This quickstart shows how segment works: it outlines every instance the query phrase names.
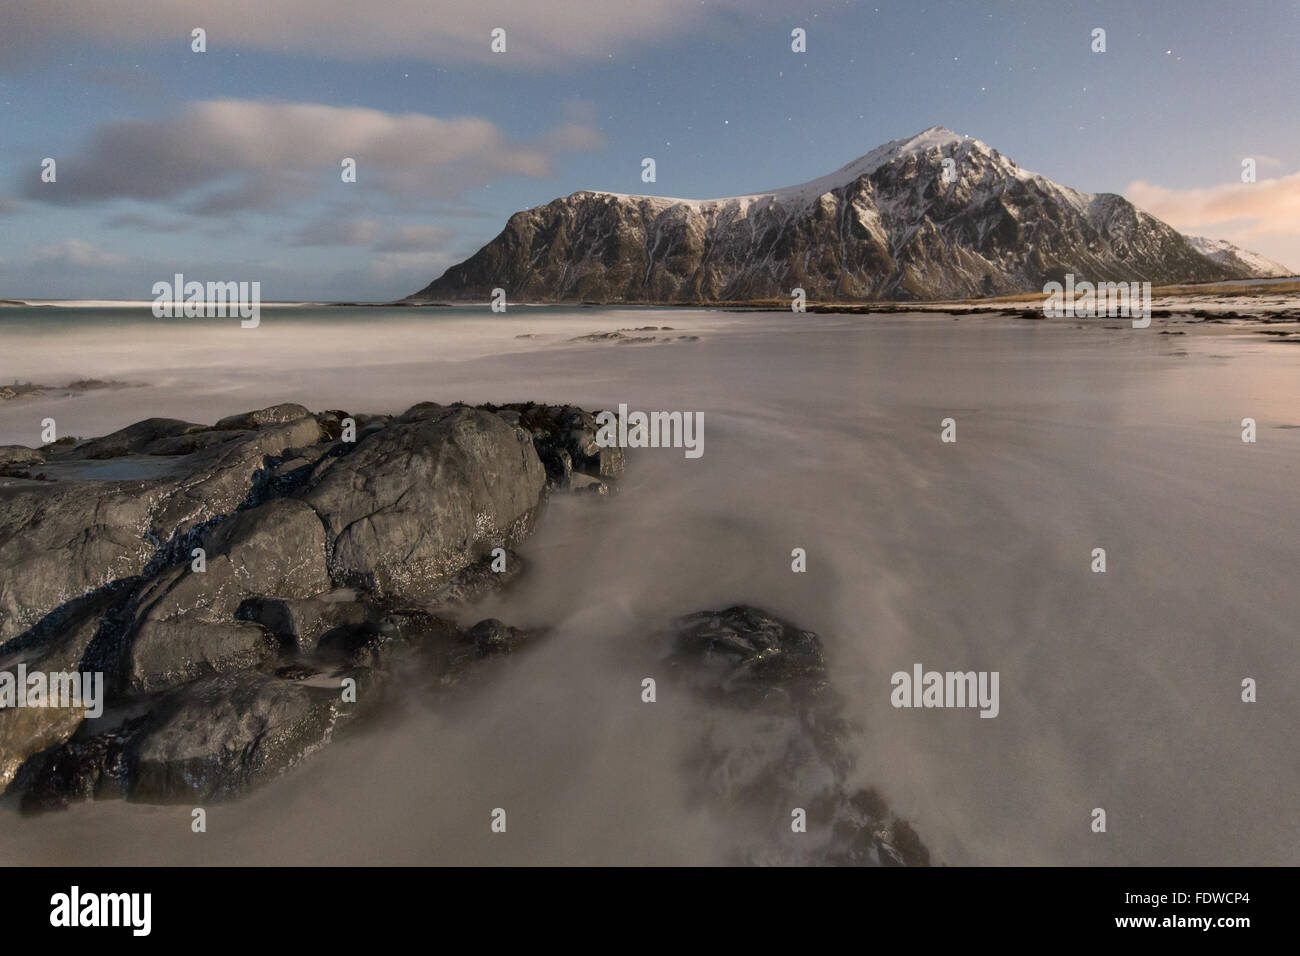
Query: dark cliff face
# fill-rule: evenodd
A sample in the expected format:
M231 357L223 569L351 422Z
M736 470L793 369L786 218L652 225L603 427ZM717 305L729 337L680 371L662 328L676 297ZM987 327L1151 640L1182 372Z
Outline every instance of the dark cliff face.
M1071 272L1088 281L1150 280L1154 284L1244 278L1254 274L1238 262L1217 262L1202 254L1180 233L1114 194L1085 195L1024 171L987 145L937 128L881 147L835 174L805 185L753 196L697 201L583 191L513 215L498 237L415 295L410 301L488 301L494 288L505 289L508 301L702 302L789 297L796 286L820 300L909 300L960 298L1042 291L1043 284ZM952 182L944 181L945 164L949 159Z

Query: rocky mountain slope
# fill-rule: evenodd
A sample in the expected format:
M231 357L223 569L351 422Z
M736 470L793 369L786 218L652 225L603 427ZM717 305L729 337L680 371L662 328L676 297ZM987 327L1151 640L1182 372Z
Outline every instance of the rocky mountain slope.
M1253 252L1241 248L1225 240L1217 240L1187 235L1188 242L1198 251L1213 261L1230 269L1239 270L1250 277L1261 278L1285 277L1294 275L1295 271L1280 263Z
M488 301L494 288L504 288L508 301L693 302L787 298L795 286L819 300L929 300L1034 292L1069 272L1092 281L1150 280L1154 283L1224 280L1258 275L1251 260L1203 254L1188 238L1114 194L1084 194L1027 171L982 142L935 127L910 138L889 142L828 176L795 187L725 199L692 200L583 191L513 215L501 233L469 259L453 267L406 301Z

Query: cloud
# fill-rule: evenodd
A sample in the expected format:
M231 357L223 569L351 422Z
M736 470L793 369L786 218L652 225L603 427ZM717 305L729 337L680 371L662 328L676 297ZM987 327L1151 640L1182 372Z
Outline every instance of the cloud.
M1262 179L1254 183L1229 183L1207 188L1171 189L1140 180L1130 183L1124 193L1134 204L1181 230L1210 227L1235 222L1245 222L1246 231L1257 235L1270 234L1294 235L1300 222L1300 171L1280 178Z
M458 261L455 257L443 254L432 256L423 252L387 252L374 257L365 264L365 276L372 284L403 290L399 295L405 295L428 284L430 280Z
M595 152L604 147L604 137L598 130L575 123L566 123L544 134L538 144L550 152Z
M188 53L192 28L205 28L209 55L236 47L347 60L412 58L435 62L482 62L502 68L570 69L575 61L599 61L630 47L672 40L682 32L724 28L737 15L755 16L780 11L778 0L652 0L385 0L381 3L358 3L352 0L207 0L199 6L167 0L132 0L105 8L104 0L5 0L5 28L0 34L0 60L35 62L47 50L82 38L110 46L135 48L165 44ZM507 31L506 53L490 51L491 31L499 26Z
M147 72L137 64L134 68L110 67L97 67L86 69L82 74L85 82L93 87L108 86L141 99L156 98L162 96L166 91L166 85L156 73Z
M191 215L208 218L230 216L249 211L258 212L269 211L293 201L306 199L322 187L322 177L307 170L293 169L254 170L225 177L233 183L226 187L205 189L184 210Z
M155 233L173 233L186 231L191 228L192 223L185 219L170 219L143 215L138 213L124 212L113 215L104 222L104 227L116 229L123 228Z
M431 225L410 225L399 228L375 245L375 249L382 252L431 252L441 249L452 236L450 231L442 227Z
M90 242L76 238L70 238L34 249L31 256L32 262L41 266L66 266L104 268L115 268L127 263L127 258L119 254L102 250Z
M1174 189L1151 184L1141 180L1130 183L1124 193L1134 204L1185 233L1225 240L1253 252L1257 252L1294 269L1300 258L1300 171L1283 177L1259 180L1254 183L1229 183L1207 188Z
M369 244L379 232L378 222L371 220L320 219L305 225L293 240L295 246L356 246Z
M559 153L602 149L605 140L598 130L569 121L532 141L512 140L491 121L471 116L444 118L414 113L393 114L370 108L224 99L193 102L180 115L152 120L120 120L97 129L83 149L59 159L58 180L54 184L27 181L27 197L64 204L121 198L148 200L193 197L192 212L208 214L268 208L327 189L381 192L402 199L453 199L469 189L512 175L542 178L552 175L552 162ZM356 160L357 183L344 183L340 175L344 158Z

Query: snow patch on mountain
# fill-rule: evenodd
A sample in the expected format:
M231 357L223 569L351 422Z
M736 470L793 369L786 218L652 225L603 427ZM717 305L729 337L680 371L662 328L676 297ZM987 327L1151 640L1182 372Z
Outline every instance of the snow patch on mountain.
M606 196L622 200L646 201L666 205L681 205L696 211L736 204L742 208L759 204L764 200L809 204L826 194L842 188L896 161L935 152L958 161L975 153L995 160L1006 175L1047 185L1064 196L1079 209L1086 209L1093 197L1070 188L1061 186L1038 174L1023 169L980 140L953 132L941 126L933 126L911 137L896 139L876 148L832 173L800 184L750 194L708 199L696 199L630 194L599 190L580 190L571 196Z
M1246 268L1257 278L1268 278L1289 277L1297 274L1295 270L1259 254L1241 248L1225 240L1218 240L1187 235L1190 244L1209 259L1224 266Z

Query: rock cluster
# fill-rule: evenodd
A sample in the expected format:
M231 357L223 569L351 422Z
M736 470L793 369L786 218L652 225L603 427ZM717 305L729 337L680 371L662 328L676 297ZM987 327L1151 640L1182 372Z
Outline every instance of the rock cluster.
M533 530L549 493L567 488L609 492L623 467L622 450L596 448L594 417L579 408L518 405L499 409L422 403L397 416L370 416L284 404L225 418L211 426L164 418L147 419L100 438L38 449L0 448L0 670L104 673L109 707L101 718L84 720L80 709L49 707L0 709L0 786L32 808L59 804L72 797L116 794L139 800L213 799L240 793L251 783L292 765L329 740L337 725L374 700L391 651L418 645L448 682L478 659L513 649L528 636L493 620L463 631L434 614L514 578L521 564L510 548ZM109 460L146 476L127 480L91 479L89 469Z
M396 416L319 412L286 403L223 419L212 426L155 417L99 438L35 448L0 448L0 671L104 674L103 714L67 707L0 708L0 791L26 811L40 811L95 798L201 803L234 798L302 761L347 728L385 709L399 665L418 663L437 691L458 685L487 661L517 650L539 635L490 618L459 627L466 604L518 577L522 564L513 547L536 527L549 496L560 492L611 495L625 466L623 450L598 445L595 415L578 407L531 404L468 406L421 403ZM684 767L700 798L727 815L750 814L769 835L787 829L790 806L806 807L809 838L787 847L768 842L739 851L747 862L925 864L929 855L906 823L893 819L875 792L849 786L848 730L829 682L820 638L754 607L737 606L680 617L658 646L667 653L666 676L699 701L706 713ZM106 461L139 474L129 480L86 477Z

